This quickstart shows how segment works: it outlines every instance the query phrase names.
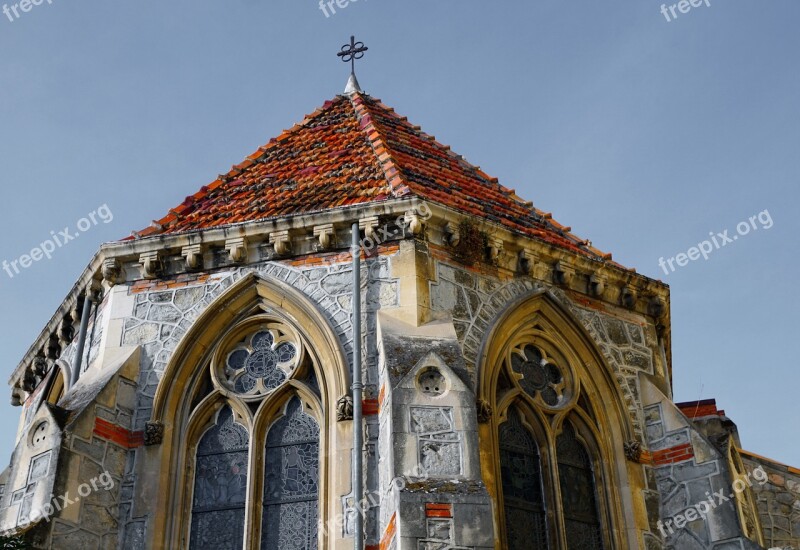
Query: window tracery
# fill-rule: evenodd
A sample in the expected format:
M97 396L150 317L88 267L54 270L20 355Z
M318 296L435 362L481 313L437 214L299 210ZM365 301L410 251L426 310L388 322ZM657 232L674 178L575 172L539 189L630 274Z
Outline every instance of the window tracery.
M195 464L190 527L190 549L241 549L246 540L256 538L263 550L315 550L318 545L317 535L320 468L320 426L311 409L301 397L299 387L307 390L309 395L319 395L313 365L309 365L303 344L296 331L282 320L263 317L246 321L220 342L210 361L211 383L210 393L198 402L198 415L209 401L221 400L225 403L217 414L214 424L200 436L193 459ZM251 441L261 441L263 452L255 452L253 464L248 463ZM261 518L259 529L247 528L244 520L247 514ZM234 410L249 411L248 419L238 421ZM263 494L263 500L247 502L246 494ZM263 476L254 474L252 467L263 472ZM283 387L291 381L294 387L289 389ZM284 411L273 418L275 410Z

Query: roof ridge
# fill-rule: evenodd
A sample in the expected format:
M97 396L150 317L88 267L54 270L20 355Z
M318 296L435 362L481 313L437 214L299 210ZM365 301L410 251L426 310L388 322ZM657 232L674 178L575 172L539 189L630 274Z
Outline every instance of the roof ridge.
M391 194L395 197L401 197L412 193L411 189L402 177L400 168L392 155L384 134L377 126L362 93L354 92L349 98L361 130L370 144L378 162L386 178Z
M532 214L536 214L535 210L532 202L521 197L517 194L515 189L509 188L500 183L499 178L491 175L485 172L480 165L473 164L464 156L454 151L450 145L442 143L435 136L428 133L424 130L421 125L413 124L408 118L397 113L395 109L383 103L379 98L368 97L392 117L405 124L416 133L421 138L430 142L445 152L452 158L461 164L465 168L475 172L482 178L492 184L497 185L500 190L507 194L514 200L523 206L531 209Z
M253 153L246 156L242 162L233 165L229 171L219 174L215 180L201 187L198 191L186 196L180 204L170 209L165 216L152 222L148 227L138 231L132 231L130 236L121 240L139 239L161 233L175 221L180 221L187 211L191 213L193 205L209 197L210 193L229 183L246 170L259 162L272 149L279 146L293 134L305 128L315 120L340 102L348 100L343 96L335 96L333 99L327 100L313 111L305 115L302 120L287 129L283 129L279 135L272 138Z

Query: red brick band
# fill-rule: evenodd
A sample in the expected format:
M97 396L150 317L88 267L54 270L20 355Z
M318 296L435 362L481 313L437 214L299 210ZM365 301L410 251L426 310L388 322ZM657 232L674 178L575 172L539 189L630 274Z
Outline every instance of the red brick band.
M131 431L100 418L96 418L95 422L94 435L112 442L127 449L137 448L144 445L144 433L141 431Z

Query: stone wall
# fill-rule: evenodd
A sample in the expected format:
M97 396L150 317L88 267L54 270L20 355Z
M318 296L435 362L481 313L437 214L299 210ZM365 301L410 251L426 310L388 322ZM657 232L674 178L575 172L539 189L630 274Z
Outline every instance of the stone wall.
M643 396L645 404L644 410L649 451L645 460L654 474L660 499L660 516L651 534L651 547L673 550L755 550L761 547L742 535L737 508L737 493L727 459L705 436L695 429L690 420L646 377L642 377Z
M786 466L753 454L742 451L742 458L746 469L752 473L759 467L767 473L767 481L763 484L755 484L753 488L755 495L763 534L768 548L778 548L782 550L800 550L800 470Z

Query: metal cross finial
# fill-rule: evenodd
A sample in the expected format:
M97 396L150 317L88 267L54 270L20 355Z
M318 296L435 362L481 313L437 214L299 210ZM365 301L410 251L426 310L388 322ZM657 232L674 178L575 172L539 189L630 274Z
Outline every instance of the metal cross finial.
M364 55L364 52L368 51L368 49L363 42L356 42L354 36L351 36L350 44L346 44L342 46L341 51L336 55L341 57L343 62L351 62L351 74L355 74L354 68L355 60L361 59Z

